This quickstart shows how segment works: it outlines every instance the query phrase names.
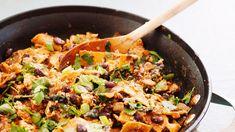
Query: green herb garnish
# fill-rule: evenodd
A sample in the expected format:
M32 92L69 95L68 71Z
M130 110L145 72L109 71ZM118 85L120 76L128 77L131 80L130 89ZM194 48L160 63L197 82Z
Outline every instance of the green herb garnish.
M82 115L81 114L81 112L77 109L76 108L76 107L68 105L62 104L61 107L64 111L65 114L73 115L78 116Z
M76 54L75 60L74 61L74 65L71 66L76 70L80 68L81 68L80 59L79 55Z
M39 122L40 122L42 117L40 113L36 112L34 113L31 111L26 107L25 106L22 110L28 113L28 115L29 113L32 118L33 123L39 126Z
M46 78L41 78L35 81L33 81L32 86L32 87L34 90L37 86L41 85L47 87L50 85L49 80Z
M48 42L50 43L46 43L46 46L49 51L54 51L53 44L52 42Z
M153 62L154 63L163 58L155 51L149 51L150 55L152 56Z
M84 59L89 65L93 64L93 60L94 62L93 58L94 57L89 54L84 54L81 56L83 60Z
M111 52L111 43L108 41L105 46L105 51L110 52Z
M16 113L16 111L10 104L6 103L5 103L1 105L0 106L0 112L2 112L2 113L11 115Z
M164 91L168 89L167 82L167 81L163 79L164 80L162 80L156 84L155 88L155 92L157 92Z
M79 78L79 82L77 84L81 85L85 87L89 90L95 89L94 88L93 82L94 83L98 85L105 85L105 80L94 75L81 75Z
M128 103L130 107L130 109L139 109L143 107L143 104L140 102L135 103L131 102L128 102Z
M129 115L131 116L135 114L136 112L136 110L132 109L124 108L124 112Z
M41 90L40 92L35 93L33 99L35 102L35 104L41 104L42 100L44 100L45 95L44 94Z
M43 101L41 100L44 100L46 90L48 90L48 88L47 88L50 84L48 79L44 78L41 78L35 81L33 81L32 86L33 93L34 97L33 95L33 99L35 103L35 104L39 104Z
M78 34L76 34L74 42L76 43L74 44L78 44L80 41L80 35Z
M174 95L170 97L169 100L170 101L175 105L177 105L179 103L180 99L177 97L175 97Z
M90 107L88 103L83 103L80 107L80 113L83 114L88 113L86 112L90 111Z
M18 75L16 79L16 82L21 81L23 81L24 78L23 75Z
M182 100L185 104L188 104L190 102L193 92L195 88L194 86L192 89L192 90L185 95Z
M53 130L57 125L58 124L54 121L49 119L47 120L46 120L44 124L41 126L40 130L43 132L48 132Z
M35 68L33 64L29 63L25 63L22 68L23 69L22 73L24 74L25 73L29 73L34 74Z
M31 115L33 123L38 125L38 124L40 121L42 117L40 113L36 112L34 113L31 114Z
M80 94L85 93L89 92L88 91L85 87L77 84L74 84L72 87L72 88L76 93L80 95Z
M105 69L101 66L100 65L96 65L95 68L95 70L99 71L102 76L105 72Z
M27 132L27 130L23 127L17 126L13 121L11 124L11 128L10 132Z
M125 79L126 80L130 79L129 78L130 73L131 69L130 64L125 64L120 67L122 68L118 68L114 69L110 76L110 81L113 81L118 82Z
M101 93L105 93L107 90L104 85L101 85L97 87L94 91L96 95L100 94Z
M174 73L170 73L166 75L163 75L163 78L166 80L170 80L174 78L175 74Z
M111 123L110 123L109 119L105 116L99 116L99 118L102 124L107 125L105 126L110 126Z
M125 70L130 71L130 64L125 64L121 66L121 70Z

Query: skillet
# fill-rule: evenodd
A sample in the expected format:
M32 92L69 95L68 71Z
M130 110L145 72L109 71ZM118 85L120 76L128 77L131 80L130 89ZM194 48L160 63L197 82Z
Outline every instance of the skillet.
M34 10L19 14L6 19L0 22L0 61L4 61L6 48L13 48L14 51L31 46L31 38L38 33L44 32L64 38L66 38L72 34L91 32L98 33L100 38L108 37L112 36L115 32L119 32L121 34L126 34L148 21L145 18L125 12L105 8L84 6L62 6L58 7L52 7ZM190 47L179 37L164 26L161 26L143 38L144 46L147 49L156 51L166 60L167 69L175 72L178 79L183 81L183 88L179 96L184 94L195 86L196 88L194 93L202 95L198 104L189 112L195 114L196 116L192 122L182 128L181 131L191 131L195 129L206 113L211 99L212 92L207 73L200 59Z

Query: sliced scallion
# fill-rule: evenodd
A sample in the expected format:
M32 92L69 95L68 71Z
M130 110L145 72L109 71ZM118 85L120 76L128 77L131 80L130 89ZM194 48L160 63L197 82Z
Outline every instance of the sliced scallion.
M49 51L54 51L53 44L54 43L46 43L46 46Z
M110 123L109 119L105 116L99 116L99 118L102 124L107 125L105 126L110 126L111 123Z
M124 108L124 112L127 114L132 116L133 115L136 113L136 110L132 109Z
M16 113L16 111L10 104L6 103L5 103L1 105L0 106L0 112L7 114L13 115L12 114Z
M156 92L164 91L168 89L167 82L164 78L163 80L162 80L156 84L155 89Z
M90 107L88 103L84 103L80 106L80 110L81 114L84 114L88 112L89 110L90 112Z

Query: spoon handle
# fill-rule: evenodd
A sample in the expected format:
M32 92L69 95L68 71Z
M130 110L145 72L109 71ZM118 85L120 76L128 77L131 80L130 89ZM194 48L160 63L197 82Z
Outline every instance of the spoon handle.
M133 40L134 41L140 38L141 38L152 31L156 28L158 27L166 21L177 14L185 9L191 5L198 0L181 0L180 2L176 4L172 7L163 13L159 16L158 16L151 20L147 22L143 25L135 30L128 34L127 33L127 37Z

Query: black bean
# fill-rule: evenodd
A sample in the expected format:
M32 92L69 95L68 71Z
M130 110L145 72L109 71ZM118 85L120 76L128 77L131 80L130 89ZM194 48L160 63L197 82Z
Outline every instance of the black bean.
M170 96L168 93L163 93L162 97L163 95L163 99L164 98L168 100Z
M80 106L81 104L81 98L75 94L72 94L69 99L71 103L77 105L75 106Z
M153 88L151 87L145 87L144 90L146 93L151 94L153 93Z
M118 121L115 119L114 119L113 123L112 128L120 128L122 125L122 123Z
M100 111L102 112L99 113L99 116L102 116L111 117L111 111L107 110L108 109L104 109Z
M62 92L68 93L69 92L70 92L71 87L67 85L66 85L62 87Z
M55 105L51 105L53 106L49 107L50 112L54 111L55 110L59 109L59 106Z
M158 124L163 122L164 121L163 117L159 116L152 116L151 119L153 122Z
M64 103L64 104L68 103L68 99L65 97L61 98L59 98L58 101L60 103Z
M36 69L35 68L34 73L36 77L37 75L41 77L45 76L45 75L40 69Z
M54 39L53 39L56 44L60 45L64 45L65 43L65 41L58 37L54 37Z
M24 53L23 58L25 58L29 57L29 54L25 54Z
M13 49L12 48L8 48L6 51L5 56L7 58L9 58L13 53Z
M111 81L109 81L105 83L105 87L108 88L112 88L116 86L116 83Z
M143 118L140 114L136 113L134 116L134 118L136 121L143 122Z
M112 110L112 106L113 105L109 104L102 109L101 110L99 114L100 116L104 116L111 117Z
M87 132L87 128L84 126L80 124L78 124L76 128L77 132Z
M106 103L105 109L106 108L107 109L113 109L113 103L112 102Z
M64 104L68 103L68 99L64 96L60 95L53 95L55 96L51 96L50 99L52 99L54 101L58 101L60 103L64 103Z
M101 67L102 66L105 70L108 66L108 64L107 63L102 63Z
M104 74L100 76L100 77L104 79L109 80L109 75L107 71L105 70Z

